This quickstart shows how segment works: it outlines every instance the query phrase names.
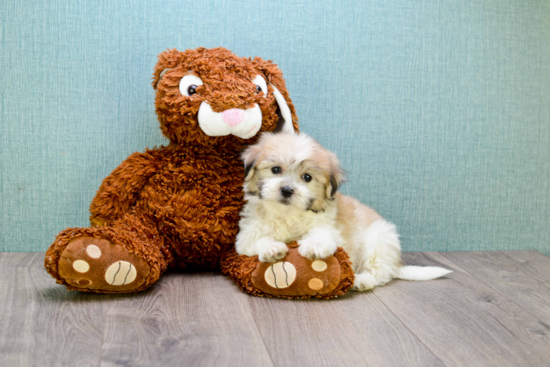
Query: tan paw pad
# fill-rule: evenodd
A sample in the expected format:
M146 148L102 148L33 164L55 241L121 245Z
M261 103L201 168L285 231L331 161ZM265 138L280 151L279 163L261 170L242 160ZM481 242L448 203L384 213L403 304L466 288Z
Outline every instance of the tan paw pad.
M86 253L92 258L96 259L101 257L101 249L97 246L93 244L89 245L88 245L86 249Z
M80 273L85 273L89 271L90 267L90 266L86 261L82 260L75 260L72 265L74 270Z
M296 278L296 269L291 263L284 261L278 262L268 267L264 274L266 283L273 288L282 289L289 287L293 283Z
M313 289L314 290L318 290L322 289L324 285L322 280L321 280L317 278L312 278L309 282L308 284L309 288Z
M130 262L124 261L118 261L110 265L105 274L105 279L108 284L116 286L126 285L132 283L136 279L137 275L137 271L135 267Z
M315 260L311 265L312 269L316 271L317 272L322 272L326 270L328 266L326 262L321 260Z

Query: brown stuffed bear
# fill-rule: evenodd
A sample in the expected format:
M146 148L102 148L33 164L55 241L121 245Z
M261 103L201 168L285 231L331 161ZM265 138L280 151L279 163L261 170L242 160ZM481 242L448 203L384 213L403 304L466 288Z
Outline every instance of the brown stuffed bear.
M238 230L239 213L243 203L242 185L244 177L244 168L239 156L244 146L255 142L260 131L292 131L298 128L295 110L287 92L281 71L272 63L259 58L239 58L224 48L198 49L184 51L168 50L161 54L154 70L153 86L156 90L155 104L163 134L169 139L170 145L132 154L104 180L91 205L91 228L70 228L61 232L46 253L45 264L47 271L70 290L101 293L124 293L141 291L153 285L167 269L182 269L187 271L221 269L245 291L257 295L293 298L330 298L345 293L353 283L353 275L347 255L341 250L326 260L322 270L312 268L311 261L298 255L293 243L286 258L276 264L261 264L256 257L238 256L234 250L234 240ZM289 266L294 269L292 280L287 275Z

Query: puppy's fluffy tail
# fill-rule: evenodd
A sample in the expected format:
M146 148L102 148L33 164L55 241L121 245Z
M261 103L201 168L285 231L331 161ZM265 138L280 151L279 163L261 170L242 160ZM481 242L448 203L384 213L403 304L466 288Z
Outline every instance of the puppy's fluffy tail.
M453 271L438 267L432 267L410 266L403 266L399 271L396 277L397 279L419 281L430 280L438 278L447 275Z

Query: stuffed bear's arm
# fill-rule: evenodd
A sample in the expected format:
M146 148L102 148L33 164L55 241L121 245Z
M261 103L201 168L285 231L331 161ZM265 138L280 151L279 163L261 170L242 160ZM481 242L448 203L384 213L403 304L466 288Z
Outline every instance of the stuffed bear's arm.
M92 201L90 208L91 215L90 219L92 226L101 226L106 223L118 219L128 212L135 203L141 191L147 183L150 178L158 172L161 161L158 151L148 150L143 153L138 152L131 155L124 161L108 176L104 180L97 193Z

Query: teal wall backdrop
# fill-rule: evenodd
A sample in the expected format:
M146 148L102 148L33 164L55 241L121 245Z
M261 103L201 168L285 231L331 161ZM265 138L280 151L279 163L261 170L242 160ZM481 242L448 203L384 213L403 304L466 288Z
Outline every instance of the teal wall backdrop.
M550 256L550 1L498 0L257 1L30 1L2 0L0 10L0 251L45 251L58 232L68 226L88 226L88 206L103 178L133 151L164 144L154 112L154 92L149 83L157 55L167 48L227 47L241 56L259 56L276 61L283 71L303 129L339 155L350 178L343 191L363 200L399 226L405 251L439 251L509 249L536 249Z

